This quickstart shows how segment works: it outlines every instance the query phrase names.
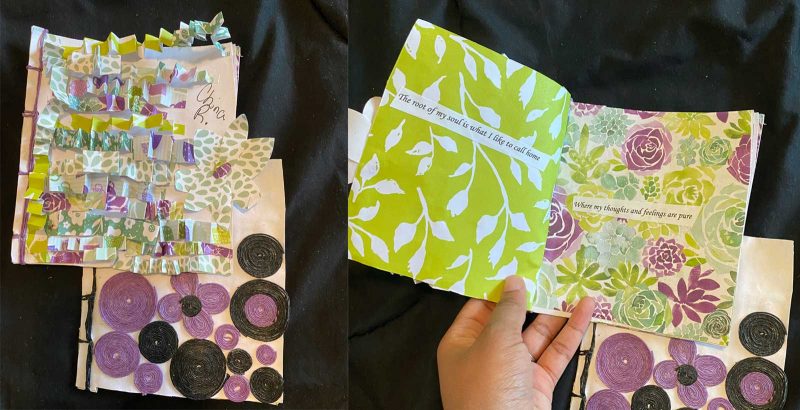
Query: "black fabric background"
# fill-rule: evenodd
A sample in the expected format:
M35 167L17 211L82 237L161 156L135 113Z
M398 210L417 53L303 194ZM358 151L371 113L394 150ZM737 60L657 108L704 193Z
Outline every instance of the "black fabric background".
M285 341L285 408L342 408L347 404L347 309L345 230L345 176L347 5L345 0L293 1L151 1L137 2L91 1L2 1L2 145L2 232L0 236L2 317L0 406L4 408L252 408L257 404L210 400L204 402L106 391L97 394L77 390L74 386L80 314L80 268L11 265L9 256L25 84L30 25L40 25L54 33L75 38L90 37L104 39L111 30L122 36L134 33L141 41L146 33L157 34L160 27L175 30L181 20L209 20L221 9L234 41L242 47L238 111L248 115L251 135L276 137L274 157L283 159L287 212L287 287L291 300L290 322Z
M619 107L667 111L717 111L754 108L767 116L751 198L746 235L791 239L800 247L800 200L797 196L800 170L800 2L746 1L644 2L594 1L449 1L443 0L376 2L369 0L350 0L349 107L360 111L367 98L381 94L388 76L413 22L420 17L505 54L547 75L567 87L575 100ZM350 313L350 400L352 408L440 408L435 352L437 343L466 299L459 295L430 289L427 285L414 285L410 279L389 274L351 262L349 283ZM789 385L788 410L800 407L800 277L795 276L787 362ZM567 408L575 361L557 388L554 408Z

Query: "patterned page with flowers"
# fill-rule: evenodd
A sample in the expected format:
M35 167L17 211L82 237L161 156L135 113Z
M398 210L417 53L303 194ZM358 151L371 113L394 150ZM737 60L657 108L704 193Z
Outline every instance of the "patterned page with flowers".
M725 347L623 329L603 324L596 324L584 337L581 348L584 353L578 363L570 409L603 410L612 409L664 408L723 409L782 409L787 396L787 379L784 370L787 346L787 326L789 322L793 283L793 241L743 237L740 270L735 292L737 301L730 315L724 310L718 310L706 316L701 326L704 334L701 339L730 332L730 344Z
M566 126L570 96L565 89L545 76L506 57L420 19L411 30L390 77L368 137L349 199L349 253L352 260L472 297L496 300L503 279L516 273L525 277L533 299L536 290L535 275L542 261L547 231L546 222Z
M564 315L582 296L594 296L602 308L595 316L595 320L646 331L723 345L727 344L727 335L709 335L700 329L705 317L716 311L730 312L734 300L726 288L734 286L751 182L763 116L752 111L708 113L675 113L636 111L574 102L572 107L558 180L551 207L549 236L539 282L551 285L552 297L536 299L536 310Z

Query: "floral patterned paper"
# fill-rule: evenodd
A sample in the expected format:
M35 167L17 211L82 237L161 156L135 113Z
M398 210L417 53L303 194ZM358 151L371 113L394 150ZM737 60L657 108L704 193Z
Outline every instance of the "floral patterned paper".
M707 327L709 315L730 315L756 148L753 140L760 136L761 116L751 111L708 113L671 113L629 110L581 103L573 103L559 173L550 213L550 232L545 249L545 264L540 274L554 283L555 300L537 300L536 309L543 311L565 311L581 297L589 295L612 303L610 315L595 316L597 320L651 332L727 345L728 334ZM691 226L621 218L573 208L574 197L603 198L649 204L682 205L701 208Z
M470 296L496 300L502 280L515 273L525 277L531 296L530 305L537 291L536 274L543 259L547 213L558 168L558 157L565 131L570 96L563 87L537 72L495 52L419 19L411 30L390 77L357 170L349 201L349 253L353 260L429 283L433 286ZM483 128L493 128L544 154L549 159L541 170L445 127L408 114L391 106L405 89L464 117Z

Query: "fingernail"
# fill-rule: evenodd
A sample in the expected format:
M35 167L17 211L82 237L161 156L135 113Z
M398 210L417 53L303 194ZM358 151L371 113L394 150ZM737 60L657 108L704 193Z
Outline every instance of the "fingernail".
M522 278L516 275L512 275L507 278L504 283L504 292L515 292L524 288L524 283Z

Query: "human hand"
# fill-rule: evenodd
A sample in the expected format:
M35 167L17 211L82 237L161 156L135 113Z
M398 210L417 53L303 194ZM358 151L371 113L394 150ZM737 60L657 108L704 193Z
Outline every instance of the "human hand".
M522 330L526 312L526 290L522 277L512 276L506 279L501 299L497 304L483 300L471 299L464 306L438 345L437 357L442 401L444 409L551 409L553 391L558 380L575 353L588 326L594 309L594 300L589 297L582 298L569 319L542 314L538 315L526 329Z

